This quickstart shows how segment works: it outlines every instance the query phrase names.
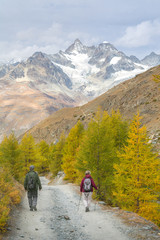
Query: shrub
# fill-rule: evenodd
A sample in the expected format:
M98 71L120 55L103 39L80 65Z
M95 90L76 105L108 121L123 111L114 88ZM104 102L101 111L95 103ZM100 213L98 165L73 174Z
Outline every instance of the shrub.
M4 232L7 224L8 218L9 220L9 215L12 204L13 205L20 203L20 191L16 189L15 185L14 187L15 182L14 180L7 170L5 170L2 168L0 168L0 177L1 175L0 182L0 232Z

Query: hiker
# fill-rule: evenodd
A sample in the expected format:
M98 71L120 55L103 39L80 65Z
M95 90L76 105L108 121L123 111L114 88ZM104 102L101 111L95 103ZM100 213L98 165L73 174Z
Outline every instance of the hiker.
M29 205L30 209L30 211L34 211L33 210L37 211L36 204L37 206L38 191L38 187L40 191L42 188L40 180L37 172L34 171L34 167L32 164L30 167L30 170L26 175L24 182L24 187L27 192Z
M94 182L90 174L91 174L90 171L87 170L85 173L85 177L82 179L80 187L80 191L82 194L83 202L85 207L85 211L87 212L89 211L89 207L91 202L93 190L93 186L97 191L97 187Z

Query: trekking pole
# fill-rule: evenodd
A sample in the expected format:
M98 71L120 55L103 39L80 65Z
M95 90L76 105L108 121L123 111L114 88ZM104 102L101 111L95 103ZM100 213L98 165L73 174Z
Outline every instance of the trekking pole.
M96 211L96 206L97 202L95 201L94 211Z
M97 199L97 190L96 193L96 198L95 202L94 211L96 211Z
M78 206L78 210L76 211L79 211L80 204L82 195L81 193L80 196Z

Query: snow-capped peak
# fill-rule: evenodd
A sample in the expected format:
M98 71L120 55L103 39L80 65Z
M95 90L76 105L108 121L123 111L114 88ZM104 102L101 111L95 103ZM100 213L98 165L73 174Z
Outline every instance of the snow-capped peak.
M118 50L111 44L107 42L102 42L104 43L100 43L98 47L99 49L100 50L105 52L108 51L106 52L110 51L114 51L118 52Z
M139 64L135 64L135 61L133 61L122 52L118 51L112 44L106 41L100 43L97 47L93 46L91 47L83 45L79 39L76 39L72 45L64 52L61 51L57 54L50 56L50 60L62 70L71 80L72 84L72 89L76 92L80 92L81 94L82 88L84 96L90 96L94 97L105 91L110 88L113 84L115 85L119 83L119 81L123 81L129 78L134 76L138 73L142 72L146 69L144 65Z
M108 44L110 42L106 41L103 41L103 44Z
M81 42L79 39L76 39L72 45L68 48L67 49L65 52L68 53L84 53L85 49L85 47Z

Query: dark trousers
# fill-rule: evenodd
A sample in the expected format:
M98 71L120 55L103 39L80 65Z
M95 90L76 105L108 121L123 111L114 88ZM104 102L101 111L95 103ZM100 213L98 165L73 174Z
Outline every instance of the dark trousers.
M38 192L37 190L29 190L27 196L28 194L28 197L29 207L32 208L36 207L37 204Z

